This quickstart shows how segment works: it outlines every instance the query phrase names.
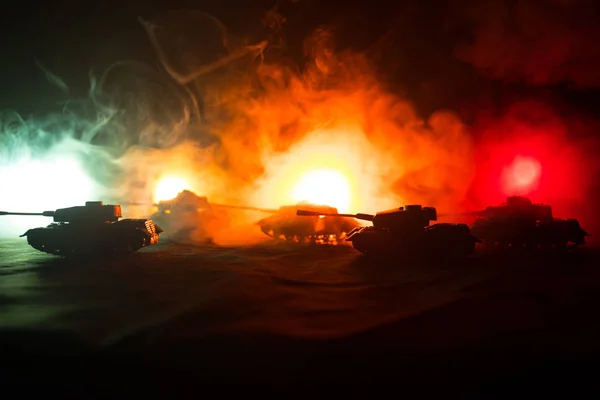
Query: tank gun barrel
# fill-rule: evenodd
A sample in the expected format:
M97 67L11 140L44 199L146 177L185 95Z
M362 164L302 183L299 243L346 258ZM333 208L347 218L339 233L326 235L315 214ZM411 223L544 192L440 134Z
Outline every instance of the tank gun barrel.
M297 210L296 214L299 216L329 216L342 217L355 218L361 220L369 221L373 221L375 215L359 213L355 214L328 213L322 213L314 211L304 210Z
M280 211L276 209L263 208L250 206L241 206L225 204L207 202L208 207L222 208L242 210L263 212L266 213L275 214ZM157 207L161 205L160 203L129 202L124 204L127 206L132 206L153 207Z
M223 204L215 203L210 203L211 206L221 208L226 208L251 211L256 211L275 214L279 212L279 210L275 209L262 208L258 207L246 206L240 206Z
M39 213L16 212L14 212L0 211L0 216L5 215L10 215L31 216L45 216L50 217L54 216L55 212L53 211L46 211Z

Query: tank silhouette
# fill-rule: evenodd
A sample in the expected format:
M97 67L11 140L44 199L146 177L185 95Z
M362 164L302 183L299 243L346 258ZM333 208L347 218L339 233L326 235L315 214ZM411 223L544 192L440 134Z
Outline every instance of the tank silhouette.
M179 242L189 242L209 244L214 243L213 238L214 232L228 224L228 216L225 210L231 209L263 211L265 209L214 203L210 202L206 196L200 196L189 190L183 190L173 199L161 201L153 205L154 211L149 217L165 228L169 239ZM143 205L138 203L129 205Z
M325 244L337 244L351 231L361 225L356 221L346 218L340 218L336 208L324 205L318 205L306 202L302 202L295 205L289 205L283 206L278 209L253 209L274 214L270 216L262 219L257 222L262 232L268 236L277 239L291 242ZM298 212L300 209L314 213L310 218L302 217L298 217Z
M314 211L337 213L337 209L331 207L302 202L297 205L289 205L275 209L212 203L204 196L199 196L188 190L184 190L171 200L162 201L154 205L156 210L150 217L166 229L169 233L168 237L177 241L186 241L191 239L209 244L213 242L211 231L227 224L227 220L224 210L231 209L246 211L255 211L273 215L260 219L256 223L264 234L275 239L296 242L308 242L320 244L334 244L340 241L344 234L361 225L354 221L337 217L321 218L317 216L310 218L299 218L295 212L300 208L307 208Z
M100 201L87 201L84 206L76 206L38 213L8 212L0 210L0 215L52 216L54 222L47 226L30 229L19 237L26 237L30 246L42 252L59 256L102 255L112 253L117 253L121 254L134 252L144 247L157 243L163 230L150 219L122 219L121 205L105 205Z
M165 228L168 238L177 241L186 241L193 240L199 242L212 243L212 238L210 232L209 225L219 221L219 216L209 202L207 197L199 196L188 190L183 190L173 199L161 201L154 205L156 211L149 217Z
M495 206L490 206L483 210L461 214L467 216L473 216L477 218L472 225L471 232L480 239L487 247L502 248L522 248L546 250L551 249L565 249L575 247L585 243L585 238L590 235L581 228L579 221L575 219L554 218L551 206L543 204L534 204L529 198L521 196L509 196L505 203Z
M476 243L481 241L470 233L469 227L465 224L441 223L430 225L431 221L437 221L437 210L433 207L423 207L419 205L406 205L406 206L378 212L374 215L370 214L338 214L320 213L309 210L297 210L297 216L313 216L320 215L353 218L372 222L372 226L365 226L357 227L348 234L345 240L352 242L354 248L362 253L370 256L399 255L411 255L453 257L464 257L474 252Z

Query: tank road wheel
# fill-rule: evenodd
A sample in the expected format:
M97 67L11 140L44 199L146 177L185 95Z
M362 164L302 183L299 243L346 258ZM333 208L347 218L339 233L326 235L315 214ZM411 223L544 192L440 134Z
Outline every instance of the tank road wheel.
M327 236L327 244L331 246L335 246L337 244L339 235L335 234L331 234Z

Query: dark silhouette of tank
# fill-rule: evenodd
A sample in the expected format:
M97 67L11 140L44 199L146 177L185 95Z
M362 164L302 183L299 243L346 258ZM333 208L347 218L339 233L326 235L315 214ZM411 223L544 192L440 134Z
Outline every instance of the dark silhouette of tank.
M512 196L507 198L506 202L497 206L490 206L483 210L462 214L462 215L478 217L471 226L471 232L480 239L487 246L501 249L512 248L520 248L546 250L551 249L566 249L585 244L585 238L590 235L581 228L579 221L575 219L554 218L551 206L542 204L534 204L529 198L520 196Z
M333 207L308 203L300 203L296 205L283 206L278 209L253 209L274 214L270 216L262 219L257 222L262 232L271 237L280 240L303 243L328 244L337 244L351 231L361 225L353 220L339 217L337 209ZM313 213L310 218L302 217L298 217L297 213L300 209L309 211Z
M469 227L465 224L441 223L430 225L431 221L437 221L437 212L435 208L418 205L407 205L407 206L379 212L374 215L368 214L338 214L321 213L308 210L297 210L297 216L312 216L321 215L354 218L372 222L372 226L363 226L353 229L344 240L352 242L354 248L364 254L371 256L406 255L436 256L452 258L466 256L474 252L476 243L480 241L470 231Z
M21 237L26 237L30 246L42 252L61 256L102 255L118 253L122 254L134 252L146 246L152 245L158 242L159 234L164 231L150 219L122 219L121 205L105 205L100 201L89 201L83 206L76 206L38 213L6 212L0 210L0 215L21 215L53 217L54 222L46 227L33 228L24 233Z

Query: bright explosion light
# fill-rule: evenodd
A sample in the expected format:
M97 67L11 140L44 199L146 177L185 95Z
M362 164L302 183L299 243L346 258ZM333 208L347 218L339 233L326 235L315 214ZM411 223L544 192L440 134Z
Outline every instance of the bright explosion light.
M156 186L154 193L154 202L157 203L161 201L171 200L177 196L181 191L186 190L190 190L188 183L184 180L180 178L172 177L168 177L160 180Z
M540 163L533 159L527 158L517 158L513 164L513 176L517 184L524 186L527 186L535 183L538 179L541 173L541 167Z
M533 158L520 156L516 156L511 164L504 169L503 176L503 186L504 192L510 195L527 195L537 188L542 172L542 168L540 162Z
M86 201L94 201L95 186L93 182L83 171L78 161L68 158L56 157L56 159L32 160L25 158L13 164L0 166L0 185L2 192L0 199L0 209L4 211L23 212L39 212L80 205L84 205ZM45 226L52 222L52 218L44 217L16 216L3 216L0 232L4 235L9 236L20 235L28 229L40 226Z
M268 208L277 208L283 205L289 205L304 201L337 208L340 213L373 212L394 207L403 203L401 199L387 191L382 197L382 189L389 184L387 177L392 169L398 169L398 159L378 152L369 140L359 128L354 126L341 126L334 129L318 130L310 133L284 153L269 154L264 165L265 174L258 182L258 188L248 200L249 204L255 204ZM378 154L375 159L372 154Z
M350 206L351 193L349 181L343 174L337 171L329 169L321 169L306 173L294 187L292 191L292 196L295 202L307 201L311 203L332 206L343 212L347 211Z

